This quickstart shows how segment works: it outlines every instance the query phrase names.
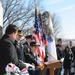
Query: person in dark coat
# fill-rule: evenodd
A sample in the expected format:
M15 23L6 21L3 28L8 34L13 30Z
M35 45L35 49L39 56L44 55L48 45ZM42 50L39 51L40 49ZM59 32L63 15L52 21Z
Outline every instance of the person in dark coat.
M63 63L64 71L64 75L68 75L66 74L71 75L70 70L72 60L73 62L74 57L73 53L70 47L68 46L66 46L64 52L65 53L64 60L64 65Z
M41 57L36 53L37 48L40 46L40 45L34 41L33 40L30 44L30 52L26 54L26 58L29 58L24 61L28 63L29 63L35 66L35 71L30 71L32 70L29 71L30 75L39 75L40 73L39 65L43 63L40 62L42 61L37 59Z
M32 35L26 35L25 38L26 38L26 42L22 45L24 45L24 52L26 53L30 52L30 43L32 40Z
M18 33L16 37L15 43L16 51L17 51L18 59L24 62L25 61L23 49L23 46L20 41L22 36L23 36L23 34L22 30L18 30Z
M27 35L25 36L26 40L25 43L23 45L24 49L23 47L24 57L26 59L29 59L27 58L26 57L25 55L30 52L30 43L32 40L32 35Z
M74 61L75 59L75 46L72 46L71 49L74 55Z
M0 75L4 75L6 73L5 68L7 65L7 64L12 63L16 65L18 68L19 66L20 71L21 70L25 68L27 68L27 66L20 61L18 59L15 46L14 45L14 41L15 41L18 29L16 25L11 24L9 25L8 25L5 31L5 33L0 40Z
M62 46L62 39L60 37L57 41L56 47L57 55L57 59L60 60L62 60L60 59L64 57L64 50Z
M71 49L73 53L74 57L74 58L71 64L71 75L75 75L75 46L72 46Z
M62 60L60 59L64 58L64 50L62 46L62 39L60 38L58 38L56 46L57 58L58 60ZM61 69L62 68L57 69L59 68L55 69L55 75L60 75Z

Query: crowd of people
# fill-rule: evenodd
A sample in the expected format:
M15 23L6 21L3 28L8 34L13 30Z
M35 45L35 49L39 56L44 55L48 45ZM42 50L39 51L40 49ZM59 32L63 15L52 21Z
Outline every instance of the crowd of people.
M21 41L21 36L22 38L23 34L22 30L19 30L17 26L12 24L8 25L5 31L5 33L0 40L0 62L1 60L0 65L0 74L2 75L6 74L6 69L5 71L6 66L10 63L14 64L21 70L23 70L25 68L27 71L28 69L29 75L40 75L41 73L41 66L43 66L43 64L41 58L37 52L36 51L40 45L35 41L32 40L32 35L26 35L25 38L26 39L25 43L21 44L20 39ZM33 66L34 66L35 70L30 68ZM30 66L26 65L28 64L32 65Z
M5 33L0 40L0 74L2 75L6 74L6 70L5 69L8 63L12 63L16 65L20 70L23 70L25 68L27 71L28 69L29 75L42 75L41 66L44 66L44 62L43 64L39 54L36 52L39 46L40 46L37 42L32 40L32 35L26 35L25 38L26 39L24 43L23 44L20 42L21 38L23 35L23 34L22 30L19 30L17 26L12 24L8 25L5 31ZM62 62L62 66L64 70L64 71L63 75L74 75L75 73L75 46L74 46L72 41L68 42L70 43L66 45L65 48L63 48L62 43L63 42L61 38L60 37L57 41L56 48L57 55L57 59L61 61ZM60 69L55 69L55 75L61 75L62 68L58 68ZM31 69L28 68L30 67L26 64L24 63L28 63L35 67L35 70ZM43 75L49 75L47 74L51 75L50 74L46 72L49 72L47 71L48 69L43 70L45 71ZM46 58L45 57L46 61L44 59L45 63L47 61L47 57ZM47 54L46 52L46 57L47 55ZM65 58L64 59L64 60L61 59Z
M65 47L63 47L62 42L63 42L62 39L60 38L57 40L56 51L57 51L57 58L59 60L62 62L62 68L58 69L55 70L55 75L62 75L61 72L63 70L63 75L75 75L75 64L74 63L75 63L75 47L73 43L73 41L69 41L69 43L65 45ZM63 60L62 60L63 59ZM64 69L64 70L63 70Z

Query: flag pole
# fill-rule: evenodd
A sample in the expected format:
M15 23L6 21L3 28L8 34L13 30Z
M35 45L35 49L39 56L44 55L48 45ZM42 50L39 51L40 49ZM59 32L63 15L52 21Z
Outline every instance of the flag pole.
M51 55L48 51L47 53L52 59L57 60L53 55L52 57L52 53Z

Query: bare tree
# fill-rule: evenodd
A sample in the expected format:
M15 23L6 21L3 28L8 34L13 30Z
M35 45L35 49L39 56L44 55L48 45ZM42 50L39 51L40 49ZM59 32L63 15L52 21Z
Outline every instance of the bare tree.
M53 13L52 16L52 20L54 31L55 36L56 38L63 35L61 34L62 32L61 18L55 13Z
M35 7L35 6L40 5L40 0L38 0L36 3L36 0L1 0L3 8L3 14L4 12L3 19L3 27L4 29L7 25L12 23L13 24L17 23L20 29L27 29L28 27L28 29L32 27L33 25L33 21L34 17L33 19L35 12L34 14L35 10L34 11Z

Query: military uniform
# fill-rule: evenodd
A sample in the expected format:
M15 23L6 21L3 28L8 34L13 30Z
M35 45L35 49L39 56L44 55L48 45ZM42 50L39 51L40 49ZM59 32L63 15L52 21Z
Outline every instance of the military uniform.
M37 55L35 55L31 52L30 52L26 54L26 58L29 58L24 61L28 63L29 63L37 67L38 65L37 61L36 63L37 57Z
M36 67L40 65L37 63L37 61L38 55L35 55L31 52L28 53L24 56L26 57L25 62L32 64L34 67L35 65L35 71L29 70L30 75L39 75L40 69Z
M15 45L18 57L18 59L24 62L25 60L24 56L23 47L21 43L16 40L15 41Z
M29 70L30 75L39 75L40 73L40 69L38 68L39 64L37 60L38 60L39 56L40 55L38 55L33 52L32 51L33 47L31 50L30 48L30 52L25 54L26 60L25 58L25 62L32 64L34 67L35 65L35 71ZM30 47L40 46L35 42L31 42L30 45ZM35 49L36 51L36 48Z
M29 45L26 41L23 45L24 47L24 49L23 49L25 53L29 53L30 51Z
M23 34L22 30L18 30L17 36L15 42L15 44L14 44L16 48L17 54L19 60L24 61L26 59L24 57L23 46L20 42L20 40Z
M23 45L24 49L23 47L24 54L24 58L27 59L29 58L26 58L26 54L30 52L30 43L29 43L26 41ZM28 35L24 37L27 39L32 39L32 35Z

